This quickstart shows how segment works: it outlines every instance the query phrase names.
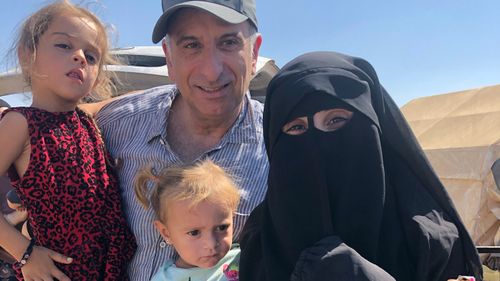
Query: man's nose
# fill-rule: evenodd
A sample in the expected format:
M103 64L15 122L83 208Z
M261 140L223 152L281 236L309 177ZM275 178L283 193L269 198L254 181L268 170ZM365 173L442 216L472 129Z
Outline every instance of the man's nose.
M214 82L218 80L222 73L224 68L223 55L215 46L211 48L206 48L204 53L203 58L202 64L200 69L205 78L210 82Z

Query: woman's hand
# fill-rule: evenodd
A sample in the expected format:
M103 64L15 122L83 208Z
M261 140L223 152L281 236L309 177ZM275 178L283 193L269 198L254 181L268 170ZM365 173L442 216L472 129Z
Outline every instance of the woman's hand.
M73 259L43 247L35 246L27 262L21 269L24 279L28 281L34 280L51 281L57 279L60 281L70 281L69 277L64 274L55 264L54 262L58 263L69 264L73 261Z

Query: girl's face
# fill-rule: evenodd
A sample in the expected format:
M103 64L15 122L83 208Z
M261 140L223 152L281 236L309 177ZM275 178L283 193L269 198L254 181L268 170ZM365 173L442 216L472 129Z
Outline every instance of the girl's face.
M155 221L155 226L165 240L172 244L178 253L180 257L176 262L176 266L182 268L189 268L193 267L208 268L212 267L218 263L227 253L231 247L233 230L233 211L208 201L204 201L189 209L190 202L186 200L182 201L174 202L168 207L166 225L160 221Z
M50 111L66 111L73 110L80 99L91 92L96 83L101 57L97 27L90 19L74 16L57 16L40 38L37 47L35 62L28 67L31 82L33 97L33 106ZM27 54L22 61L26 61L31 54Z

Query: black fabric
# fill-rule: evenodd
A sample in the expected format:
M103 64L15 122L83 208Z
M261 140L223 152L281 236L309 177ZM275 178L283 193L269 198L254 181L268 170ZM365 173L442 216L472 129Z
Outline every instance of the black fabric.
M241 241L240 280L290 280L293 272L317 272L299 280L339 280L327 272L344 272L353 280L387 280L387 274L398 280L438 281L463 275L473 275L481 281L482 271L476 250L449 197L432 169L398 108L380 84L372 66L365 60L331 52L316 52L301 56L284 66L269 84L264 113L264 134L270 165L267 194L264 201L252 213L245 227ZM300 135L289 135L282 132L282 126L298 117L307 116L310 123L315 112L333 107L353 110L353 117L344 127L332 132L323 132L310 125L307 131ZM339 239L344 250L334 251L338 245L332 245L329 258L316 260L311 269L297 269L299 260L322 240L329 237ZM335 265L334 260L354 261L349 268L345 262ZM379 267L380 275L373 272L373 266Z
M378 280L391 281L395 281L395 279L379 267L373 264L368 262L359 254L340 240L337 236L330 236L321 240L313 246L308 248L301 253L291 277L291 281L318 280L353 281L351 280L363 281Z

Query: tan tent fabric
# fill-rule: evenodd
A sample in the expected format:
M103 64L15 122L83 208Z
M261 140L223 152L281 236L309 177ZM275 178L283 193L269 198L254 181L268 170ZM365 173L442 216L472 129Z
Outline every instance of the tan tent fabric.
M495 245L500 246L500 189L495 182L491 169L494 162L500 158L500 85L416 99L400 108L408 121L434 168L445 186L460 214L476 245Z

